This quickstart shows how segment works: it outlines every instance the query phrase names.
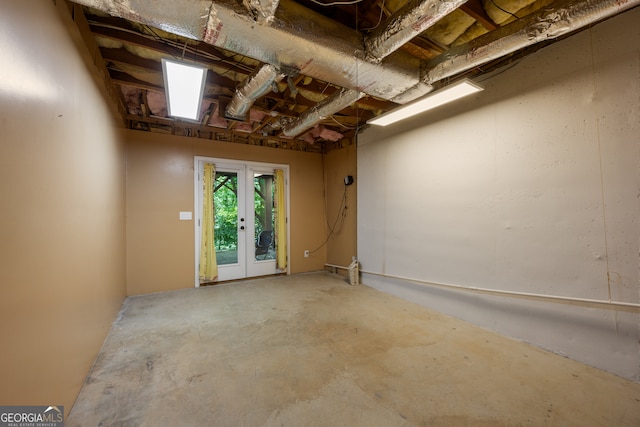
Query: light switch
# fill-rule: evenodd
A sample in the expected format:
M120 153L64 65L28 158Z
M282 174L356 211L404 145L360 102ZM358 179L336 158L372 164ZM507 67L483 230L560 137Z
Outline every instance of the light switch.
M185 212L181 211L179 214L179 219L182 220L192 220L192 212Z

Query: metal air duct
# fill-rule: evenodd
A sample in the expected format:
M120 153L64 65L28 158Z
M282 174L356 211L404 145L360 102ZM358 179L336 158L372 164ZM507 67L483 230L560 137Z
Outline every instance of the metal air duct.
M277 9L279 4L279 0L243 0L245 7L251 12L258 23L265 24L269 24L274 18L276 9Z
M375 30L370 36L365 39L365 46L367 59L378 62L424 31L432 26L441 19L468 1L466 0L410 0L407 4L394 13L387 21L386 25Z
M151 25L172 33L199 40L280 68L292 68L303 74L339 86L362 92L389 101L420 82L420 60L400 50L392 54L379 64L364 60L364 40L360 33L306 8L290 0L281 0L268 26L257 24L253 12L249 12L240 2L233 0L156 0L152 2L145 0L77 0L77 2L129 20ZM259 4L267 4L269 0L261 0Z
M307 110L297 119L289 123L284 123L282 127L284 136L295 137L316 124L330 116L354 103L364 95L361 91L343 88Z
M379 63L410 40L433 25L468 0L412 0L400 9L387 21L387 25L371 34L365 41L366 58L375 63ZM298 134L311 127L328 116L344 108L341 97L337 97L331 102L323 103L324 116L315 115L316 121L311 120L312 115L300 117L297 122L289 123L290 128L285 128L285 136L292 132L292 128ZM413 86L407 88L389 100L402 104L412 101L428 93L434 88L430 85L419 81Z
M553 7L542 9L537 13L514 22L478 38L468 43L455 48L426 63L426 73L424 77L424 83L430 84L455 75L539 42L556 38L567 34L632 8L640 4L640 0L588 0L576 3L570 0L564 0L553 4Z
M275 66L269 64L265 64L248 77L240 88L237 89L234 96L229 103L225 111L225 117L230 119L244 121L252 105L257 99L271 91L273 82L278 82L284 78L284 74L279 71Z

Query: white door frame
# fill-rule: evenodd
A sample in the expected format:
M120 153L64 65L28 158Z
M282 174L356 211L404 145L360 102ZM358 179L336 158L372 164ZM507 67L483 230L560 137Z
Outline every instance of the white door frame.
M225 162L217 162L215 165L215 171L216 175L226 172L236 174L237 190L236 196L237 206L236 243L237 241L236 253L237 257L235 263L220 264L218 259L218 280L223 281L246 277L247 273L247 259L246 255L248 240L247 235L248 231L246 225L246 205L247 195L246 193L248 185L246 181L247 175L247 170L245 166L241 164ZM203 171L205 162L198 163L198 184L199 196L198 200L200 208L196 212L196 222L198 226L198 232L196 235L197 246L199 246L201 227L201 220L203 199L202 188L203 183L201 175ZM199 251L198 256L195 261L199 261Z
M242 170L248 177L248 171L254 169L261 170L265 170L283 169L285 176L285 198L287 237L286 248L287 246L287 261L286 274L290 274L290 224L289 220L290 214L289 166L284 164L262 163L258 162L242 161L201 156L194 156L194 237L195 259L195 275L194 282L196 287L200 287L199 278L200 238L200 225L202 213L202 190L199 184L199 172L203 163L212 163L220 166L221 170L227 167L237 170ZM247 255L247 259L254 258Z

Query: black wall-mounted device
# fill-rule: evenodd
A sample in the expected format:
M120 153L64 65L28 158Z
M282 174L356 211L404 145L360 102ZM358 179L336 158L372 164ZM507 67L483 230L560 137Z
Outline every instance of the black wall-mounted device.
M344 182L345 186L349 186L349 185L353 184L354 181L353 176L349 175L347 175L346 177L345 175Z

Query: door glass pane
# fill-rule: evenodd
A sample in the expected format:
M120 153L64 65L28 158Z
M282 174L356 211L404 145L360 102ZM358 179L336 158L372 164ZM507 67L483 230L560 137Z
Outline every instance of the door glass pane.
M216 172L216 177L214 191L214 220L215 222L214 235L217 265L234 264L238 263L238 177L236 172Z
M257 261L264 260L271 260L275 259L274 231L274 223L275 219L274 210L274 184L273 186L274 178L273 174L254 173L254 187L255 237L255 258Z

